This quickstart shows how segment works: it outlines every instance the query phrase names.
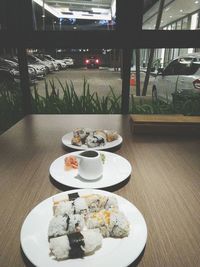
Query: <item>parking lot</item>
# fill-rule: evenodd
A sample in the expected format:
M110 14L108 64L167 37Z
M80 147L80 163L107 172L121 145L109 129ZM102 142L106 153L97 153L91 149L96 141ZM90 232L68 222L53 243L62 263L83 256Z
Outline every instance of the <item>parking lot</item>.
M120 71L115 71L110 68L89 69L83 68L68 68L68 69L48 74L45 78L47 82L49 91L51 91L50 81L54 83L56 90L59 90L59 94L62 95L62 91L60 83L64 86L66 85L66 81L69 85L72 82L77 95L81 95L83 91L83 87L84 79L88 82L91 93L96 92L98 93L99 97L106 96L109 92L111 86L116 96L121 94L122 83ZM44 79L37 82L36 86L40 95L45 96L45 81ZM152 83L154 77L150 77L150 80L148 88L147 95L151 95ZM142 90L145 74L144 72L141 72L141 90ZM135 95L136 91L135 85L130 87L130 93ZM33 86L32 89L33 91Z

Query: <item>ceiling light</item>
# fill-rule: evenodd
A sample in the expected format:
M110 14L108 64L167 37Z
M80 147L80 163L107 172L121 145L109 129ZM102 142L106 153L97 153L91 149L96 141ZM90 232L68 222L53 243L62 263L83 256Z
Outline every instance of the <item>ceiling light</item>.
M172 18L172 15L168 16L171 18Z
M183 12L182 8L180 11L181 12Z
M198 1L193 2L196 4L197 4L200 2Z

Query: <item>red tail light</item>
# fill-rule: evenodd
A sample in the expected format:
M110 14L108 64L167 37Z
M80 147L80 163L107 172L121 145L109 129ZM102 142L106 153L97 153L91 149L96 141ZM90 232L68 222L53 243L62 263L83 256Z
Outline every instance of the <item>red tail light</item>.
M200 91L200 79L197 79L193 81L193 85L195 89L199 89Z
M88 58L87 60L86 58L85 63L88 64L89 62Z
M99 63L99 59L97 59L94 61L98 64Z

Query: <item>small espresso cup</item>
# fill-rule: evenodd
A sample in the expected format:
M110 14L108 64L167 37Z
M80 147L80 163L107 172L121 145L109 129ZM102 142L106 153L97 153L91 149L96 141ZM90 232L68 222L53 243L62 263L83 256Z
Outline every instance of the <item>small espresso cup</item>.
M77 155L78 161L79 162L78 167L78 173L80 177L86 180L95 180L101 177L103 172L103 166L100 154L98 151L94 150L86 150Z

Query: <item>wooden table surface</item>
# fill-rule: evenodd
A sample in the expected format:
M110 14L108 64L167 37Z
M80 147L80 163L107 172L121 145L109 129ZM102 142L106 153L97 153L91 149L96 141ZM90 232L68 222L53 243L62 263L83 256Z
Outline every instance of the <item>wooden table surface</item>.
M61 191L61 188L55 187L49 178L49 167L53 160L66 153L61 143L61 137L68 132L77 127L85 127L117 130L123 138L123 143L121 147L116 153L123 156L131 163L133 170L130 180L114 189L114 193L124 197L134 204L141 212L146 220L148 231L148 237L146 247L138 259L130 266L151 267L195 267L200 266L200 141L197 137L159 136L151 136L147 135L139 136L130 133L129 116L117 115L33 115L26 117L0 136L0 263L0 267L13 267L32 266L23 254L20 248L20 232L22 224L28 213L39 203L45 199Z

